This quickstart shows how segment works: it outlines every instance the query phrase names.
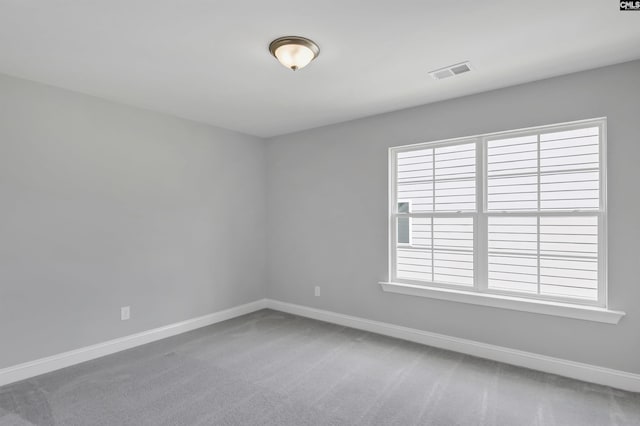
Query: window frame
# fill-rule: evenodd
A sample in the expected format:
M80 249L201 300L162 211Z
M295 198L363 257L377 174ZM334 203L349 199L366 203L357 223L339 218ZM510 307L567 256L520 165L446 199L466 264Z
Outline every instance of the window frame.
M451 218L472 217L474 225L474 242L473 248L474 266L474 272L477 261L477 240L475 236L477 234L478 178L478 142L476 137L465 137L458 138L389 148L389 166L390 174L389 191L390 242L389 246L390 250L389 261L390 281L414 285L418 285L423 286L427 283L440 288L458 289L469 289L470 287L439 282L440 283L416 280L404 279L397 279L395 264L397 244L392 243L397 239L397 218L402 217L407 217L411 220L414 217L425 217L434 218L438 217ZM411 151L422 148L433 148L435 153L435 148L446 146L461 145L471 143L476 143L476 211L450 212L411 213L405 214L398 212L395 200L396 194L395 178L397 169L396 159L397 159L396 153L401 152ZM477 286L475 273L473 289Z
M527 302L564 304L592 308L608 309L607 257L607 146L606 117L481 134L472 136L399 146L389 147L389 201L388 205L389 229L389 283L430 290L442 290L451 292L519 300ZM488 211L487 197L488 187L487 147L490 140L505 138L513 138L557 131L568 131L587 127L599 127L599 209L589 211L577 211L572 209L547 211L533 210L520 212ZM539 218L544 217L596 216L598 227L598 262L597 301L592 300L491 289L488 288L488 225L489 217L506 217L522 216ZM438 147L455 145L475 142L476 146L475 197L476 203L475 211L411 213L407 214L398 213L396 196L397 182L397 153L422 149L434 149ZM400 217L430 217L472 217L474 234L473 239L473 287L429 281L397 278L396 262L397 219ZM538 179L538 206L540 201L540 179ZM540 265L536 266L539 274ZM538 165L541 160L538 154Z

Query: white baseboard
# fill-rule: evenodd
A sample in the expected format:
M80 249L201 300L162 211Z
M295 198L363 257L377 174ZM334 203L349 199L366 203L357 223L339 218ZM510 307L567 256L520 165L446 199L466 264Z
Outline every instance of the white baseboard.
M527 352L400 326L269 299L263 299L257 301L199 317L116 339L9 367L0 370L0 386L19 381L162 339L220 322L266 308L371 332L505 363L635 392L640 392L640 375L632 373Z
M266 299L260 300L180 322L108 341L13 366L0 370L0 386L19 381L70 366L145 344L210 325L233 318L266 308L267 303Z
M388 336L496 361L589 382L634 392L640 392L640 375L622 371L513 349L449 336L362 318L274 300L268 298L266 302L268 308L275 310Z

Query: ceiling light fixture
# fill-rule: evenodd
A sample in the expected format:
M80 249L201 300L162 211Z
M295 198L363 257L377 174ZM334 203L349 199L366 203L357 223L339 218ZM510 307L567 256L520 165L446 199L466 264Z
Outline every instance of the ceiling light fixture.
M296 36L285 36L272 41L269 46L270 53L284 66L294 71L301 69L307 65L319 55L319 48L317 44L307 38Z

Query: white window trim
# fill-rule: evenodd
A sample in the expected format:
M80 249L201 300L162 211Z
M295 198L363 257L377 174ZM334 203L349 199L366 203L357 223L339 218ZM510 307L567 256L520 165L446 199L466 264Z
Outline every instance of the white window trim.
M612 324L617 324L626 312L591 306L571 304L538 299L527 299L511 296L486 293L472 292L441 287L436 287L390 282L380 282L379 284L385 292L443 300L526 312L570 318Z
M485 134L389 148L389 281L380 283L384 291L480 305L616 324L626 313L608 309L606 273L607 262L606 177L606 117ZM582 127L586 124L599 125L601 134L600 167L601 209L597 212L599 228L599 256L598 305L578 300L557 299L550 297L522 297L516 293L487 292L486 251L479 242L478 236L483 230L486 235L486 218L490 215L513 215L518 213L488 212L485 198L486 188L486 146L488 140L506 135L513 136L520 136L558 129L565 130L575 127ZM422 147L434 148L438 146L472 142L477 143L476 194L476 211L443 214L461 217L466 216L474 217L474 225L476 234L474 238L475 274L475 283L472 290L436 283L432 285L396 279L394 266L396 247L395 241L397 212L395 199L396 153L404 151L418 149ZM559 213L565 216L585 214L581 212L561 211L553 211L542 215ZM527 213L540 216L541 211Z

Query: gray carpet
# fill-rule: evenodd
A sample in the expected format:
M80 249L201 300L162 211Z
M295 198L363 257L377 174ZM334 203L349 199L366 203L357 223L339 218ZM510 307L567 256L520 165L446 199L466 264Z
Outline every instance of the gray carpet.
M403 425L640 425L640 395L524 369L268 310L258 312L178 336L0 388L0 425Z

